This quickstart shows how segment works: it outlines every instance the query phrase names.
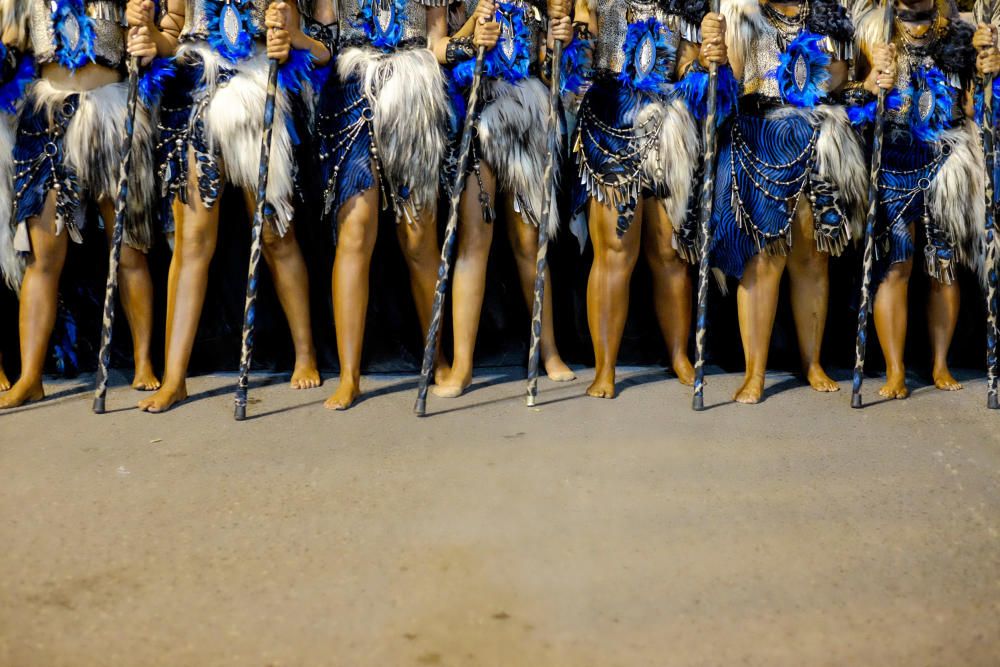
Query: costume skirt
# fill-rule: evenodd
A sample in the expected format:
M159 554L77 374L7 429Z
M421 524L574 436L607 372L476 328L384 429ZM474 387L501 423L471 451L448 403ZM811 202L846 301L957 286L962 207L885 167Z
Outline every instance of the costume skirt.
M807 196L813 215L813 232L817 250L839 256L850 239L859 237L864 215L865 184L867 167L860 143L841 108L820 106L812 110L782 107L758 113L741 112L720 129L712 226L712 265L727 275L741 279L747 262L759 253L786 254L792 245L792 224L800 197Z
M693 117L682 100L636 92L610 72L601 72L581 103L573 144L579 177L572 192L574 214L582 214L590 197L618 211L617 233L622 236L629 230L642 196L652 196L662 199L674 229L674 244L681 256L690 262L695 256L694 220L687 213L699 155L699 132Z
M74 242L81 242L86 219L83 203L87 200L117 199L127 120L127 84L121 82L82 92L62 90L43 79L34 82L26 97L19 119L13 152L14 184L14 202L12 250L23 255L32 252L26 221L41 214L49 190L56 190L56 234L66 231ZM135 119L124 243L145 252L152 245L152 228L149 214L153 197L152 142L148 112L140 104Z
M350 47L340 53L337 62L337 74L328 80L318 102L317 129L321 144L321 163L327 188L325 194L325 211L335 223L341 207L352 198L374 187L377 170L385 207L392 203L398 220L417 221L423 211L434 212L436 208L440 173L448 151L447 130L450 112L442 72L432 53L426 48L408 48L385 53L368 47Z

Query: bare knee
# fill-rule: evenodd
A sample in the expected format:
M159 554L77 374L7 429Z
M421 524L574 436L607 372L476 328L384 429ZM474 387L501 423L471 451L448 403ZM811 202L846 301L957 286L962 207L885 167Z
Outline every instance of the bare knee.
M883 280L883 285L891 287L899 287L907 285L912 274L913 262L910 260L903 262L899 262L892 265L887 272Z
M406 227L400 227L399 233L401 250L407 263L420 263L432 259L436 260L437 250L434 243L435 237L435 231L432 224L417 224L405 222L399 222Z
M216 234L208 229L189 229L185 226L175 234L175 255L186 261L209 261L214 253L216 245Z
M123 244L121 250L120 262L119 266L121 271L128 273L137 272L144 272L148 270L148 264L146 254L139 250Z
M263 251L267 257L277 260L281 260L295 255L298 251L298 247L294 233L290 228L283 237L269 225L265 225L262 235L262 245Z
M787 263L789 271L795 274L803 274L813 276L824 275L828 272L829 257L826 253L820 252L810 239L800 239L793 248Z

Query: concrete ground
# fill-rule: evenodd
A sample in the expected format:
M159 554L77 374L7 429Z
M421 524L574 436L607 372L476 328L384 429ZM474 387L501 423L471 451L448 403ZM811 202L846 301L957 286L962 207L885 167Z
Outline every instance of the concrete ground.
M769 399L756 408L729 404L737 376L711 375L706 413L691 413L689 391L657 369L629 369L616 402L581 397L591 372L565 387L543 381L540 408L523 407L520 371L481 378L472 392L457 401L430 400L431 416L420 421L411 415L415 381L409 377L368 378L373 395L348 413L328 413L320 406L331 387L302 394L285 388L285 378L255 376L249 422L232 421L231 375L195 378L190 403L164 416L144 415L131 409L139 395L121 386L109 394L110 415L91 415L88 381L53 382L48 401L0 417L0 664L16 666L163 665L447 665L607 667L634 665L945 666L1000 665L1000 415L985 411L982 381L970 373L967 390L952 395L921 387L910 400L851 411L847 394L817 395L786 374L771 377Z

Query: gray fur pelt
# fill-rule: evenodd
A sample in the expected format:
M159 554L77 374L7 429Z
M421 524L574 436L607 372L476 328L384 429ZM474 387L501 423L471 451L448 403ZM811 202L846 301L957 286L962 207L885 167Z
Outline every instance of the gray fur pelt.
M395 192L405 184L410 190L408 211L397 211L398 215L412 216L417 211L436 212L440 168L444 165L448 145L446 133L447 120L450 112L442 72L433 54L427 49L408 49L385 54L368 48L350 48L338 55L337 70L342 80L357 79L373 112L374 139L382 166L382 174L390 191Z
M13 249L13 228L10 223L13 209L12 193L13 181L13 161L10 157L13 151L15 118L6 114L0 113L0 156L4 157L0 162L0 270L7 285L16 292L18 292L25 265L23 257Z
M644 183L656 192L667 192L668 196L661 201L674 228L679 229L685 224L693 179L700 157L700 140L698 126L685 103L678 99L670 101L655 102L648 105L637 114L634 125L637 131L656 117L660 118L658 141L643 159Z
M68 96L79 94L78 107L66 130L63 149L65 163L77 176L83 196L94 200L109 199L113 202L117 199L127 118L127 83L121 82L82 92L60 89L43 79L32 84L30 95L38 110L45 110L51 120ZM124 243L143 252L151 247L153 238L151 216L155 191L150 118L142 106L138 104L134 127L132 165L129 181ZM78 241L80 236L70 224L69 233ZM61 231L61 225L68 221L57 221L57 231ZM23 253L27 248L17 247Z
M209 150L220 156L220 169L225 182L255 193L258 183L269 63L264 48L258 45L257 52L247 60L231 65L205 43L196 42L182 45L177 57L200 59L204 67L203 82L208 99L203 118ZM276 99L266 195L267 202L275 209L274 224L279 234L285 234L294 216L294 192L295 166L291 139L286 120L290 112L290 99L279 86ZM222 66L236 69L235 74L221 86L218 80Z
M946 231L955 247L957 262L976 272L982 283L986 285L986 273L984 260L985 242L985 163L976 125L969 119L962 125L944 133L941 140L942 146L949 146L951 151L933 180L926 196L929 213L933 220Z
M815 159L816 168L821 179L836 186L841 198L837 205L849 222L848 230L849 238L859 242L862 238L868 205L868 167L861 141L851 125L845 110L841 106L819 105L811 113L813 126L819 128Z
M524 221L537 226L541 215L545 185L550 187L555 202L555 183L559 182L559 170L561 149L557 138L548 136L548 124L549 94L547 88L537 78L530 78L515 84L500 80L490 82L486 98L492 100L481 112L478 128L478 136L485 160L495 170L500 188L516 196ZM558 206L553 205L548 223L549 237L553 239L559 228ZM547 185L544 180L545 162L550 150L556 156L552 181Z

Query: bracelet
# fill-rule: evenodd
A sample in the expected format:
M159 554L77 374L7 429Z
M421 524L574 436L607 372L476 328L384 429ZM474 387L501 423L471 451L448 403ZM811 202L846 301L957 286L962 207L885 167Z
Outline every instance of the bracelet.
M592 37L588 24L581 22L574 22L573 26L574 34L574 39L582 41L590 41Z
M861 106L875 99L874 95L864 87L864 83L859 81L851 81L846 84L841 92L841 97L844 104L848 106Z
M453 65L472 59L476 57L476 50L471 37L463 37L459 38L453 38L449 40L446 50L446 64Z

